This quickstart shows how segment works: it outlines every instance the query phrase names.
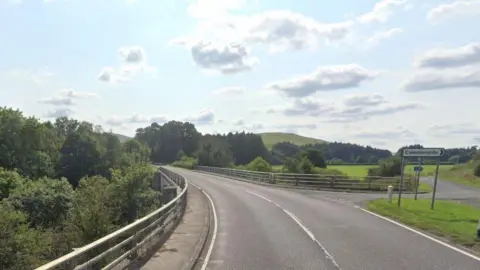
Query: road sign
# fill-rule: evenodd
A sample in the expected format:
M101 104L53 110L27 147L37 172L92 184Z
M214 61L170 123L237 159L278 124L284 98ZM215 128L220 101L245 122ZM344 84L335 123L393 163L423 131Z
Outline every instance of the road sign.
M445 149L443 148L427 148L417 149L407 148L403 150L402 155L404 157L439 157L444 155L445 153Z
M419 172L423 171L423 167L421 166L415 166L414 169L414 171Z

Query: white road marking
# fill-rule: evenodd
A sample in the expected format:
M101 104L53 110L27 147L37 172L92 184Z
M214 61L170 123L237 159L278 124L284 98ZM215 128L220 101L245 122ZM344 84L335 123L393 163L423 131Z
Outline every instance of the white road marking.
M359 206L355 206L355 208L357 208L367 213L394 224L412 232L424 237L435 242L444 246L460 253L480 262L480 257L477 256L466 251L449 244L424 233L415 229L386 217L380 215L365 209Z
M336 268L340 270L341 269L337 263L334 258L326 249L316 238L312 232L301 222L301 220L292 213L273 201L259 194L253 192L247 191L246 192L248 193L256 196L273 204L278 207L283 211L292 219L293 219L298 226L316 243L325 254L326 258L332 262Z
M211 205L213 214L214 222L214 228L212 238L206 255L203 261L203 266L202 264L201 270L205 270L206 269L210 259L216 239L218 228L218 222L216 210L213 201L209 195L209 194L205 192L202 188L197 185L194 184L189 181L189 183L196 187L202 192L203 192L209 201L210 205Z

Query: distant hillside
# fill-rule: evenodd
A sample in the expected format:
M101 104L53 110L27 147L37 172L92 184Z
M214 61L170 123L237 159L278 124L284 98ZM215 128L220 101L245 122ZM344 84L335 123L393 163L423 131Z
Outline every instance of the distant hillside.
M271 149L274 144L282 142L289 142L291 143L299 146L309 144L321 144L326 143L326 141L319 139L301 136L296 134L290 133L272 132L274 133L259 133L265 145L268 149Z
M121 134L115 134L119 139L122 143L130 139L132 138Z

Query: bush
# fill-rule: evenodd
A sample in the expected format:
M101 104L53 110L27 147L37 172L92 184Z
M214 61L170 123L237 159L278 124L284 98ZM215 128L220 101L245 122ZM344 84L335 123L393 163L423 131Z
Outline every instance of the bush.
M477 177L480 177L480 163L475 166L473 174Z
M383 160L380 162L378 167L374 168L370 168L368 171L368 175L371 176L375 176L392 177L397 176L401 174L401 157L395 156L393 156Z
M266 160L261 157L257 157L246 166L247 169L252 171L267 172L272 172L272 167Z
M195 158L186 156L182 156L181 159L172 163L172 166L179 167L187 169L195 169L193 168L197 165L197 161Z
M314 166L312 162L305 156L300 160L300 161L298 165L299 168L299 172L305 174L312 174L313 172Z

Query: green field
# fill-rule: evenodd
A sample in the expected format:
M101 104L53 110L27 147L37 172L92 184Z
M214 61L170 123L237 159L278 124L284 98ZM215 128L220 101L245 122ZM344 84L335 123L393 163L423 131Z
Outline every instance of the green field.
M339 171L346 175L354 177L363 177L367 176L369 167L370 168L376 167L376 165L328 165L328 169L334 169ZM421 174L421 176L426 176L435 174L436 165L423 165L424 169ZM414 174L413 168L415 165L408 164L405 168L404 174ZM453 165L441 165L439 171L440 172L447 171L453 167ZM274 171L281 171L283 166L274 166Z
M435 210L430 210L430 199L420 199L416 201L409 198L402 199L402 207L398 209L396 201L389 203L384 199L380 199L369 202L368 206L368 210L394 219L409 225L446 238L464 246L480 251L480 241L476 240L476 232L479 216L480 218L480 208L475 207L451 201L445 201L437 200L435 203Z
M257 134L260 135L265 145L268 149L271 149L274 144L282 142L291 142L291 143L299 146L303 145L312 144L318 144L327 143L324 140L307 137L301 136L296 134L290 133L272 132L274 133L261 133Z

